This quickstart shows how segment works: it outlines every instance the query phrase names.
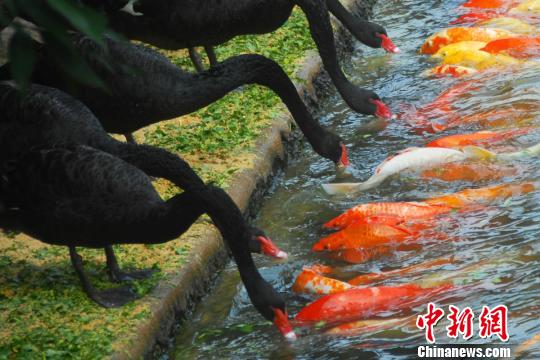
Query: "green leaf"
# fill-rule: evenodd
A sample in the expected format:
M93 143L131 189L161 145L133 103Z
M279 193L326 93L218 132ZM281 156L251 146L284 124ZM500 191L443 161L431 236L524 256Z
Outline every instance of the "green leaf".
M105 46L103 36L106 29L106 20L104 16L90 8L80 6L73 1L65 0L48 0L49 5L64 16L74 27L102 46Z
M10 69L13 78L23 91L29 83L36 60L36 53L32 39L25 31L20 28L17 28L9 46Z

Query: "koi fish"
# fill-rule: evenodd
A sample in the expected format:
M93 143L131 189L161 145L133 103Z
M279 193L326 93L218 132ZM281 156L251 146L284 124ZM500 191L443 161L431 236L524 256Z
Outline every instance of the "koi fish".
M407 275L409 274L427 270L434 267L438 267L443 265L452 264L455 262L454 257L448 258L440 258L422 263L399 269L377 273L373 273L361 275L354 278L348 281L349 284L356 286L367 285L376 281L382 281L391 278L396 277L400 277L403 275Z
M531 338L527 340L522 343L516 348L514 356L519 357L530 350L531 348L535 347L539 342L540 344L540 333L537 333Z
M461 116L454 116L448 119L445 123L433 122L431 123L432 129L436 132L440 132L452 128L468 124L479 124L480 126L489 127L514 126L517 124L521 125L530 122L533 118L529 113L536 110L532 109L524 111L519 111L514 107L510 108L505 108L491 109L460 117Z
M373 287L363 288L352 288L335 294L327 295L311 303L305 307L296 315L295 320L300 323L306 324L323 321L331 323L339 322L352 321L368 317L381 312L401 310L410 308L426 299L446 292L454 287L450 285L446 285L430 288L423 288L414 284L404 284L406 285Z
M451 163L441 167L424 171L421 176L427 178L435 178L440 180L449 182L456 181L465 181L474 182L490 180L499 180L505 177L508 177L516 175L517 169L510 167L504 167L496 164L476 163L467 164L455 163Z
M463 161L472 156L473 152L469 155L459 150L443 148L417 148L416 147L406 149L388 158L379 165L372 176L364 182L358 183L323 184L322 187L327 193L331 195L355 192L371 189L378 186L391 176L398 174L406 170L413 169L415 170L429 168L443 164L452 162Z
M355 248L361 248L384 245L394 242L399 242L410 238L415 234L404 227L400 226L394 226L378 224L372 224L352 223L344 229L323 238L318 241L312 248L313 251L332 251Z
M497 39L513 37L516 35L506 30L493 28L471 27L456 27L443 30L435 34L428 38L421 48L420 53L425 54L434 54L441 48L447 45L463 41L476 41L489 42Z
M461 147L469 145L485 145L491 143L501 142L510 138L526 134L531 130L529 127L525 129L521 129L501 131L482 131L470 134L465 134L451 135L433 141L427 144L426 147L441 147L448 148Z
M351 284L324 276L310 268L304 267L302 271L296 279L293 285L292 290L297 293L309 293L322 295L326 295L340 292L353 287Z
M477 13L473 13L473 12L465 14L460 16L456 19L450 22L451 25L458 25L462 24L473 23L473 24L483 20L487 20L493 18L501 16L498 12L494 11L484 11L486 12Z
M518 37L512 38L495 40L490 42L483 48L481 50L489 53L496 54L502 53L515 58L524 59L540 55L540 37Z
M496 8L509 7L519 4L520 1L510 0L469 0L460 6L469 8L473 8L494 9Z
M394 328L398 328L402 329L405 327L412 330L417 329L416 324L416 319L415 315L410 317L384 319L375 319L355 321L339 325L325 331L325 334L336 336L359 336L365 334L372 334Z
M524 183L522 184L505 184L475 189L466 189L450 195L438 197L426 200L425 203L432 205L448 206L454 208L460 208L471 205L486 204L498 199L505 199L517 195L529 193L537 189L533 183Z
M509 14L540 14L540 1L538 0L526 0L519 5L514 7L509 10Z
M478 25L483 26L494 27L507 30L515 34L537 34L540 30L534 26L533 26L528 23L516 18L502 16L495 18L481 21Z
M450 54L443 59L443 64L450 65L457 65L474 68L478 70L482 70L493 67L512 66L521 64L520 60L511 57L506 55L498 54L492 54L479 50L470 50L456 51Z
M485 149L475 146L467 146L463 148L464 151L474 157L477 157L478 159L491 160L495 160L509 161L521 159L529 157L535 157L540 155L540 143L529 147L523 150L514 152L506 153L495 153Z
M469 81L465 81L456 84L444 91L432 101L429 103L416 110L414 115L414 119L407 115L401 114L400 118L404 119L416 127L421 126L429 126L431 129L431 123L429 119L436 117L440 117L447 116L453 112L454 108L453 104L462 96L480 88L480 87L477 83L473 83Z
M457 52L474 50L478 50L486 46L487 44L486 42L478 41L460 41L462 42L453 43L445 46L439 49L436 53L431 56L434 58L443 59Z
M439 76L450 75L453 77L458 77L475 74L479 71L475 69L463 66L455 65L441 65L425 71L423 73L424 76Z
M430 219L435 217L452 211L452 209L446 206L433 206L420 202L381 202L377 203L369 203L358 205L348 210L342 214L324 224L325 228L343 229L356 222L366 217L377 216L391 216L399 218L403 220L421 220Z

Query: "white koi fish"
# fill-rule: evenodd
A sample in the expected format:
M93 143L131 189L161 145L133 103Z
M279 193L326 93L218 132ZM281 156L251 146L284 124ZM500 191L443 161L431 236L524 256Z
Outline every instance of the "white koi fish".
M435 167L442 164L465 160L471 156L459 150L444 148L422 148L412 147L404 150L384 160L377 168L372 176L366 182L358 183L322 184L323 188L327 193L332 195L358 191L364 191L378 186L389 177L409 169L419 169Z
M392 157L387 158L376 170L373 176L363 183L322 184L323 188L328 194L332 195L367 190L376 187L389 177L393 175L409 169L415 169L417 170L434 167L451 162L462 161L466 159L493 160L510 161L529 157L540 156L540 143L523 150L514 152L497 154L477 146L465 146L462 151L443 148L409 148L399 153Z

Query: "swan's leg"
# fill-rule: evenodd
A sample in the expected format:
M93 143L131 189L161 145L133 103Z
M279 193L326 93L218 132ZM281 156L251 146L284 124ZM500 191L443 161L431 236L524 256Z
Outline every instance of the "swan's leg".
M204 48L209 60L210 66L211 67L217 66L219 62L215 53L214 47L212 46L205 46Z
M127 133L129 134L124 134L124 136L127 142L133 144L137 144L137 143L132 133Z
M81 282L83 289L90 299L91 299L100 305L107 308L118 307L125 305L125 304L138 298L138 296L127 286L120 287L99 291L98 291L93 287L83 269L82 257L77 253L75 247L71 246L70 245L69 250L71 261Z
M148 278L154 273L153 269L136 270L130 272L122 271L119 266L112 246L109 245L105 247L106 260L107 264L109 278L113 282L130 281L144 279Z
M195 48L191 47L189 49L189 54L190 58L194 65L198 73L199 72L203 72L205 69L202 63L202 61L199 54L198 53Z

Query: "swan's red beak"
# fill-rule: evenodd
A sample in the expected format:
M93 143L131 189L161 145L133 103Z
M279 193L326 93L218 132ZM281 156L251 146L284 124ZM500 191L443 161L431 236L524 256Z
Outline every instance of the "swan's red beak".
M376 105L376 109L375 114L378 117L386 119L391 119L393 116L393 114L389 107L380 100L370 100L372 103Z
M288 254L277 247L270 238L267 238L263 236L258 236L257 239L258 240L261 246L261 252L265 255L281 259L286 259L288 256Z
M338 164L336 165L340 168L347 168L350 164L350 163L347 150L345 145L341 144L341 148L342 150L340 159Z
M289 321L287 311L283 312L282 310L276 308L272 308L275 315L274 318L274 324L285 338L292 341L297 339L297 336L294 331L292 326Z
M382 39L382 42L381 47L388 52L393 53L398 53L401 51L400 50L392 41L387 35L381 34L377 34L378 37Z

